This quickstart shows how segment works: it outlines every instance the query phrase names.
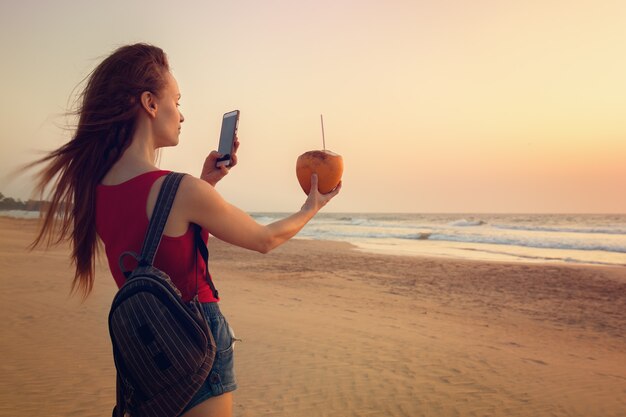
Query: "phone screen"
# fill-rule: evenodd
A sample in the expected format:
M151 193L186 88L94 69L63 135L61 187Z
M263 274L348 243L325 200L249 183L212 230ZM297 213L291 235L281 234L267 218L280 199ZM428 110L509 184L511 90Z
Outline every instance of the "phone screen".
M218 151L223 156L217 160L217 166L225 165L230 166L230 155L233 151L234 139L236 134L239 116L239 111L235 110L224 114L221 129Z

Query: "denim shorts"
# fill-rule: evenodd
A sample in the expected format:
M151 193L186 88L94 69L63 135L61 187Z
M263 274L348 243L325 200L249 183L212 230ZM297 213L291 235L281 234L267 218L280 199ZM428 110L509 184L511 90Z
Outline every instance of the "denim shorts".
M233 332L219 308L218 303L214 302L201 304L206 318L214 338L217 349L215 359L210 372L204 383L185 408L181 414L185 413L195 406L208 399L229 392L234 391L237 387L234 371L233 351L235 339Z

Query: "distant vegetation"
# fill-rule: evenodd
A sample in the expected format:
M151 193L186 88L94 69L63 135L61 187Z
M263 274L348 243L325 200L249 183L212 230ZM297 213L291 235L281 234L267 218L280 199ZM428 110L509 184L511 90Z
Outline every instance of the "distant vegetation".
M10 197L6 197L4 194L0 193L0 210L16 210L35 211L39 211L41 207L45 202L45 201L32 200L24 201Z

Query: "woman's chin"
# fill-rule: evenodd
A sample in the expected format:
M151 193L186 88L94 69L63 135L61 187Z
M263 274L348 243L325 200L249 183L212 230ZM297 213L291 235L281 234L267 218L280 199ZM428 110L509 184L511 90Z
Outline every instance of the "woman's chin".
M180 138L176 137L160 143L159 143L157 147L162 148L169 147L173 147L178 145L179 143L179 139Z

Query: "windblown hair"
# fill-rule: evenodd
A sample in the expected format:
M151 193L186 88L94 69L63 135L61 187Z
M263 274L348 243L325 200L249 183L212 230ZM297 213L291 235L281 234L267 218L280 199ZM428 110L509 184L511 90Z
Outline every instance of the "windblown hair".
M170 70L167 57L161 48L141 43L119 48L101 62L89 75L85 86L78 99L78 108L69 114L78 115L78 123L70 141L64 145L25 167L30 168L42 164L46 164L36 175L36 192L43 200L45 189L51 186L48 198L49 203L41 214L41 224L38 235L31 245L31 250L46 240L46 247L66 241L71 243L71 259L75 267L75 275L72 284L72 292L79 290L86 298L93 289L98 241L95 218L95 191L98 184L130 144L135 130L137 115L141 108L141 95L145 90L158 95L166 84L166 73Z

